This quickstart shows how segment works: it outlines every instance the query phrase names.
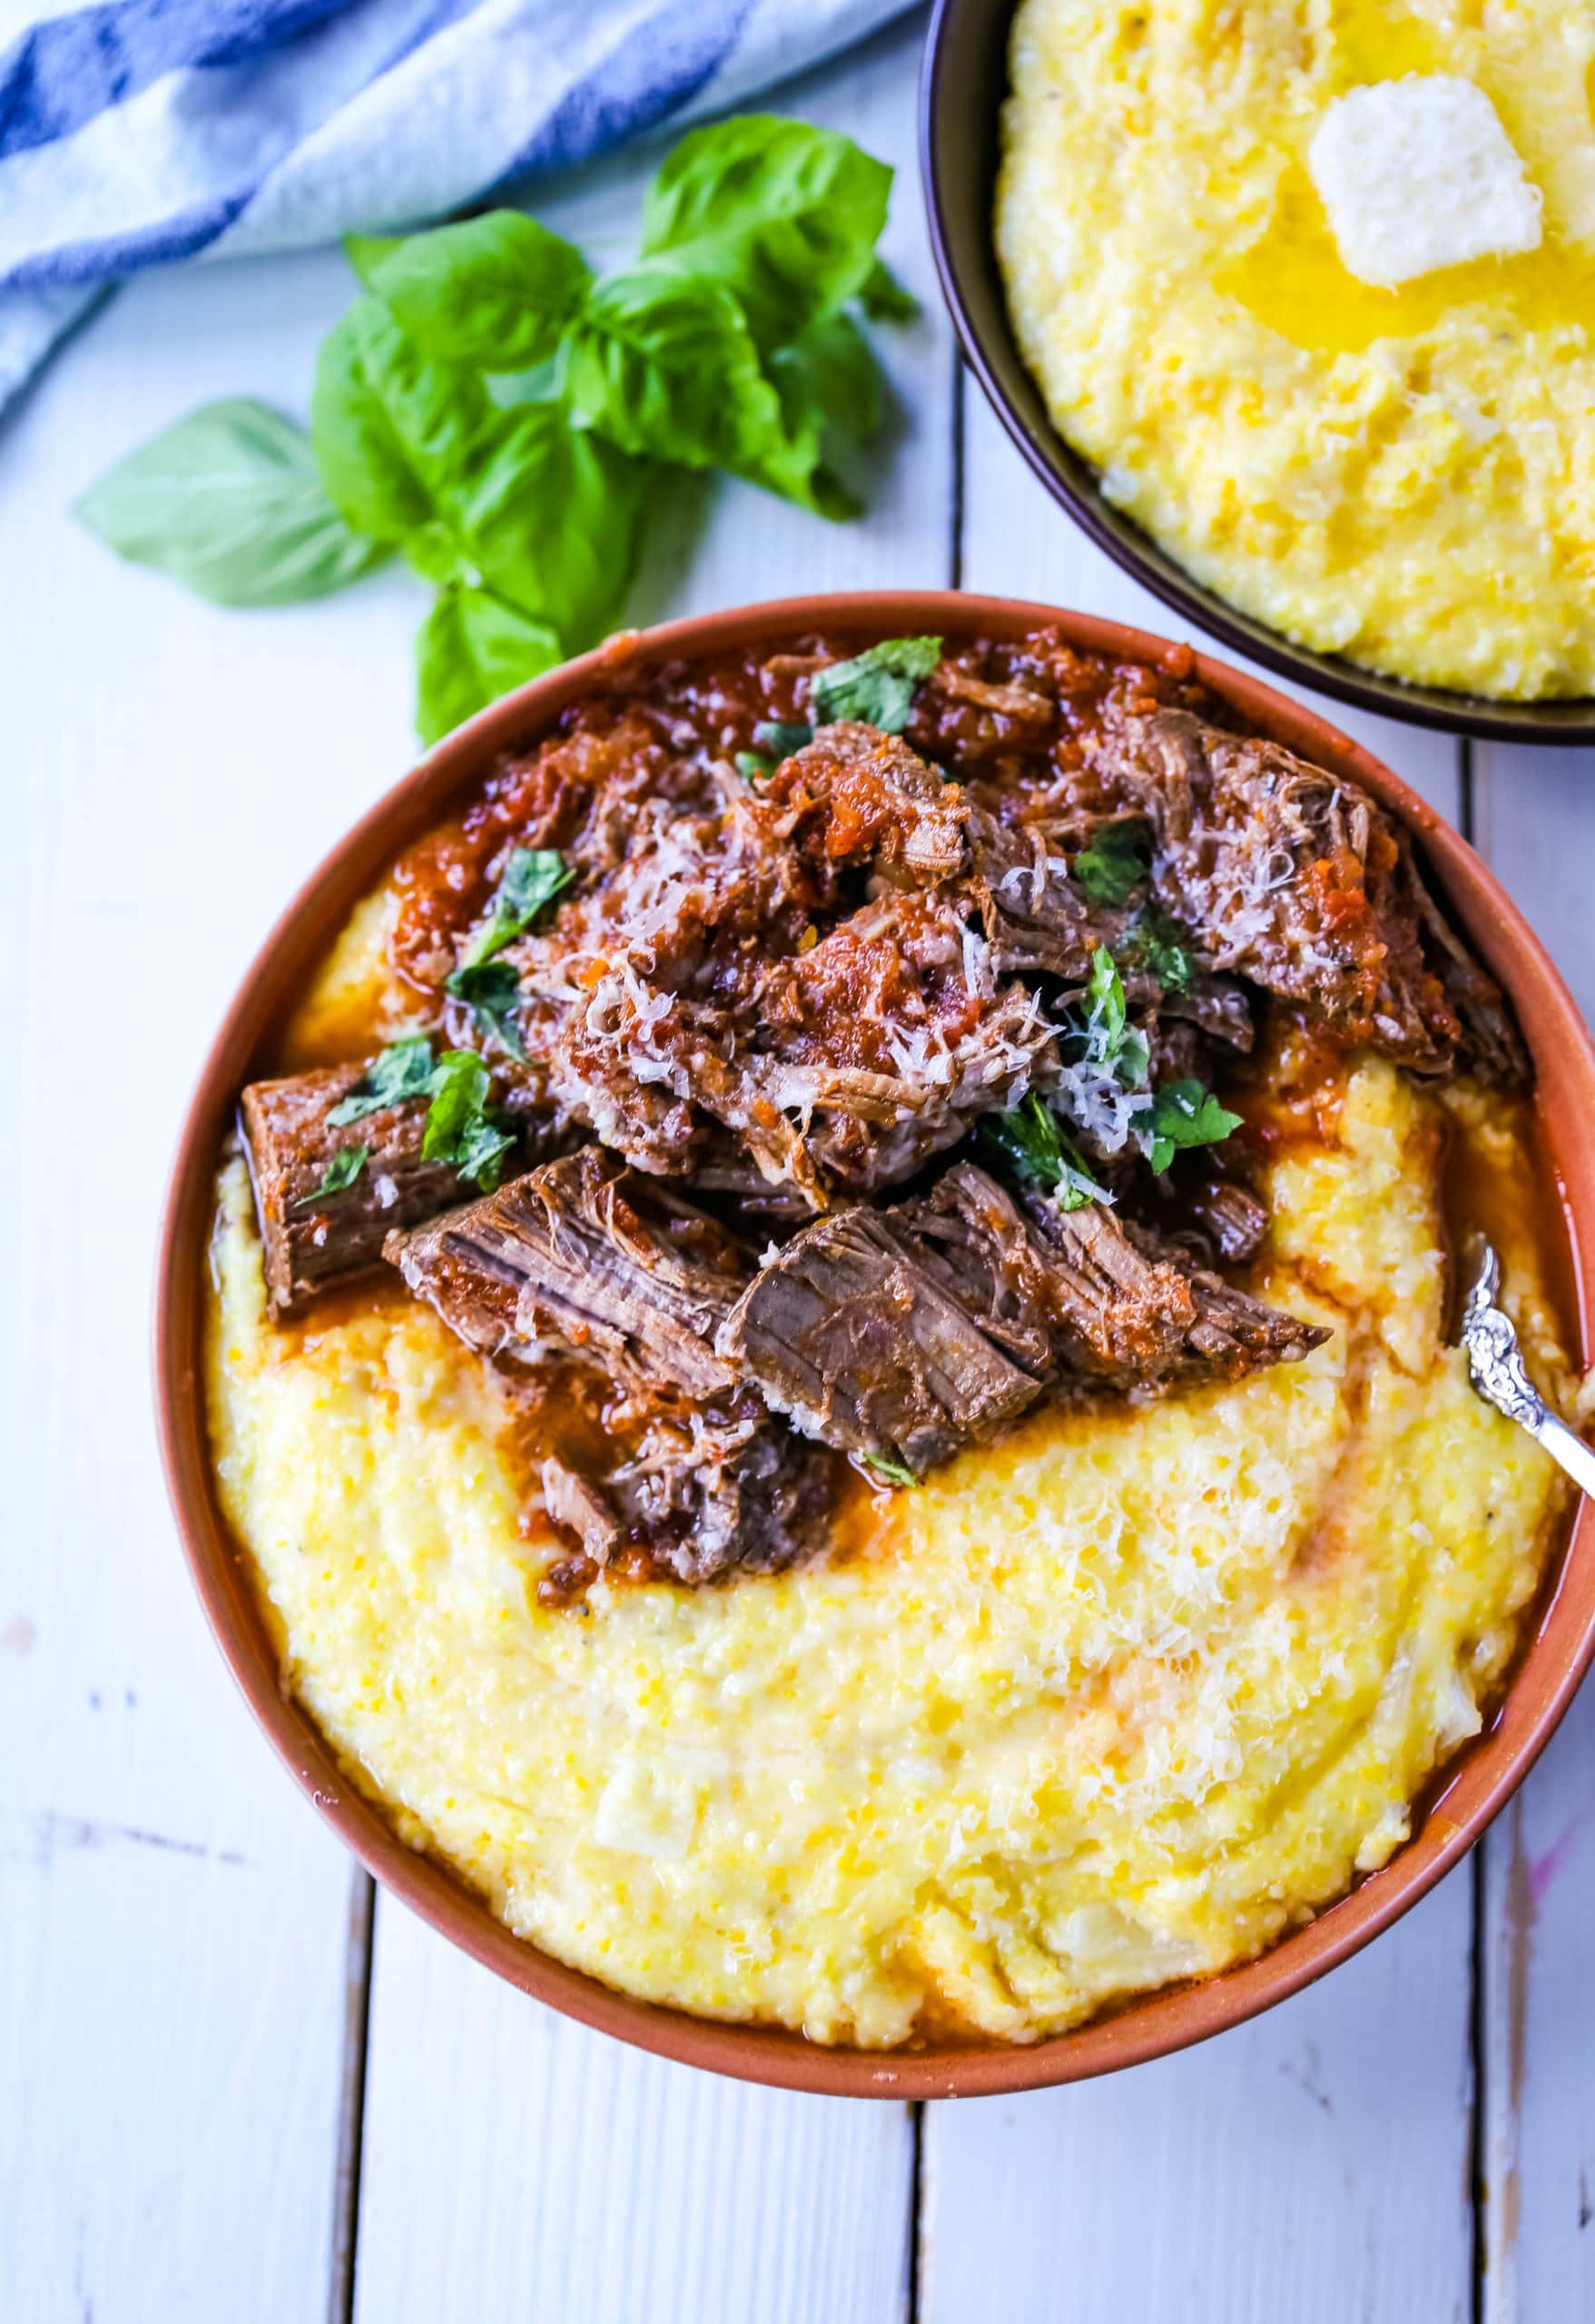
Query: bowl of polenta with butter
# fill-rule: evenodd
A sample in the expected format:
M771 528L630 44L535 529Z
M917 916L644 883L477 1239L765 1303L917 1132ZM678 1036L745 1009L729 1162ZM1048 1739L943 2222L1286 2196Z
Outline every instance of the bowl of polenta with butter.
M1575 0L1526 0L1510 9L1457 7L1449 0L940 0L928 52L922 123L927 186L941 275L967 352L1006 425L1037 471L1099 543L1162 597L1265 665L1365 707L1482 735L1566 742L1595 732L1595 14Z
M271 934L219 1031L182 1138L159 1266L158 1409L178 1525L212 1628L261 1725L313 1804L379 1878L448 1937L528 1994L667 2056L793 2088L905 2098L1032 2087L1134 2063L1236 2023L1348 1956L1455 1865L1543 1747L1595 1647L1595 1529L1538 1441L1474 1391L1453 1315L1473 1236L1487 1236L1531 1380L1568 1426L1589 1424L1595 1247L1595 1050L1555 970L1473 852L1384 767L1300 705L1188 648L1082 613L924 591L753 605L622 638L523 687L446 739L332 853Z

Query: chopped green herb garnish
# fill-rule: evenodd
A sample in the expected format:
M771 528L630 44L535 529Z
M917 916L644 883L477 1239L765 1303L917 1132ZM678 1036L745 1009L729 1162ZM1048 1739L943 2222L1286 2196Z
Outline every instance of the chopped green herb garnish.
M1107 825L1074 859L1070 874L1090 901L1108 906L1119 906L1146 875L1149 861L1149 846L1141 827L1122 822Z
M752 782L767 778L773 771L772 762L756 752L743 749L735 753L734 763L737 771L745 780Z
M1149 1066L1149 1047L1144 1032L1129 1024L1122 980L1111 955L1104 945L1096 948L1086 994L1086 1061L1116 1075L1125 1088L1134 1089L1145 1086Z
M341 1127L428 1091L432 1070L431 1038L423 1035L405 1039L384 1049L348 1095L327 1117L330 1126Z
M466 1004L480 1027L494 1038L509 1055L523 1059L525 1049L516 1016L520 995L520 979L512 963L497 960L457 970L447 980L446 988L449 994Z
M1167 990L1181 994L1188 990L1194 969L1180 925L1153 902L1141 911L1128 934L1124 955L1134 965L1156 976Z
M423 1133L422 1158L447 1162L488 1194L495 1190L502 1176L502 1160L514 1143L513 1134L501 1128L488 1114L487 1103L491 1085L488 1068L474 1050L450 1050L438 1060L431 1080L433 1098Z
M488 961L530 927L542 910L573 881L575 875L557 851L517 848L512 852L493 902L490 916L479 928L460 965L463 970L473 970Z
M885 734L900 734L908 724L917 686L935 669L941 656L942 640L936 635L883 641L852 658L819 671L811 681L810 697L817 726L849 719L864 723Z
M987 1118L981 1124L982 1137L996 1148L1022 1182L1041 1186L1055 1194L1061 1209L1075 1209L1103 1197L1103 1189L1091 1178L1078 1153L1062 1133L1056 1118L1034 1090L1014 1109Z
M304 1208L347 1192L359 1177L368 1162L369 1150L365 1144L340 1148L330 1158L320 1184L305 1196L297 1199L290 1206L295 1209Z
M1155 1093L1151 1105L1135 1117L1131 1126L1147 1143L1145 1148L1151 1168L1159 1176L1168 1168L1177 1151L1222 1141L1241 1125L1241 1117L1225 1108L1199 1080L1193 1078L1166 1085Z
M753 740L759 750L773 754L778 761L791 755L812 741L812 729L807 723L765 720L755 724Z
M920 1482L912 1471L904 1464L881 1457L866 1454L862 1456L863 1464L885 1481L901 1487L913 1487Z

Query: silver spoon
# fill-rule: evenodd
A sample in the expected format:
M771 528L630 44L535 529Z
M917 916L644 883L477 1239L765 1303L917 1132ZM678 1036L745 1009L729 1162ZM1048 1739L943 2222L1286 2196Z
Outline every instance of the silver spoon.
M1476 1271L1463 1305L1460 1336L1468 1352L1471 1377L1477 1391L1500 1412L1527 1430L1586 1494L1595 1497L1595 1452L1548 1407L1528 1377L1512 1322L1494 1302L1500 1283L1500 1265L1494 1248L1482 1236L1474 1239Z

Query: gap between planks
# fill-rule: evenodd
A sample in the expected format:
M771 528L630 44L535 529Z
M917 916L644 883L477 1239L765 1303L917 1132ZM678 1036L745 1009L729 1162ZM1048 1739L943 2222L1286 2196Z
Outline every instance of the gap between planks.
M351 1860L346 1954L345 2014L335 2157L327 2324L352 2324L358 2262L362 2148L369 2040L376 1900L376 1884L358 1861Z

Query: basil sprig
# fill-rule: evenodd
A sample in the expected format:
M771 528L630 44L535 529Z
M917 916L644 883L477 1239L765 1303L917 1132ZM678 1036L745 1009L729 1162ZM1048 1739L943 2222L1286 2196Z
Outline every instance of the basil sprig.
M497 1124L487 1112L490 1071L476 1051L449 1050L439 1059L432 1078L433 1096L423 1135L422 1158L447 1162L488 1194L501 1183L504 1158L515 1142L513 1134Z
M981 1137L1003 1158L1021 1182L1042 1187L1053 1195L1060 1208L1070 1211L1104 1197L1103 1188L1090 1177L1079 1154L1062 1132L1057 1118L1037 1092L1031 1091L1016 1108L986 1118L981 1124Z
M228 606L283 604L340 587L397 551L437 592L416 647L417 726L429 743L502 693L600 639L620 621L663 468L726 469L831 518L859 513L841 472L881 421L881 371L858 319L902 322L915 308L877 256L892 172L841 134L777 116L748 115L694 129L674 148L648 189L638 259L615 274L596 276L573 245L519 212L499 211L405 238L352 237L346 247L365 290L323 343L317 364L309 435L258 403L208 405L119 463L85 495L77 513L114 548Z
M870 724L883 733L899 734L908 725L917 686L932 673L941 656L942 640L936 635L885 640L852 658L825 667L815 674L810 684L810 700L817 725L850 719Z
M343 1127L375 1112L428 1092L433 1068L430 1038L421 1034L391 1044L379 1054L344 1099L328 1116L330 1126Z
M516 1016L519 997L519 979L512 964L497 958L573 881L575 874L556 850L513 849L487 915L472 940L460 964L445 980L448 992L468 1006L478 1023L513 1057L524 1058L525 1050Z
M296 1199L290 1206L294 1209L304 1208L345 1193L358 1181L368 1164L369 1150L363 1143L337 1149L328 1161L321 1182L308 1194Z
M1103 945L1095 949L1085 997L1085 1061L1114 1074L1125 1088L1134 1090L1146 1086L1150 1062L1149 1042L1144 1032L1129 1022L1122 978L1110 952Z
M490 1112L491 1074L475 1050L448 1050L434 1061L430 1037L418 1034L389 1045L373 1061L352 1090L327 1118L332 1126L342 1126L396 1103L424 1096L430 1099L423 1129L421 1158L446 1162L486 1192L492 1192L501 1180L505 1157L515 1143L515 1135ZM369 1160L369 1147L360 1145L340 1149L331 1158L322 1184L294 1206L344 1191L355 1183Z
M1120 906L1148 872L1149 850L1146 832L1138 826L1123 822L1106 825L1075 858L1070 869L1072 878L1090 901L1111 907Z
M1158 1176L1168 1169L1177 1151L1220 1142L1240 1126L1241 1117L1225 1108L1199 1080L1189 1078L1160 1087L1148 1108L1137 1114L1131 1125L1142 1139L1150 1167Z

